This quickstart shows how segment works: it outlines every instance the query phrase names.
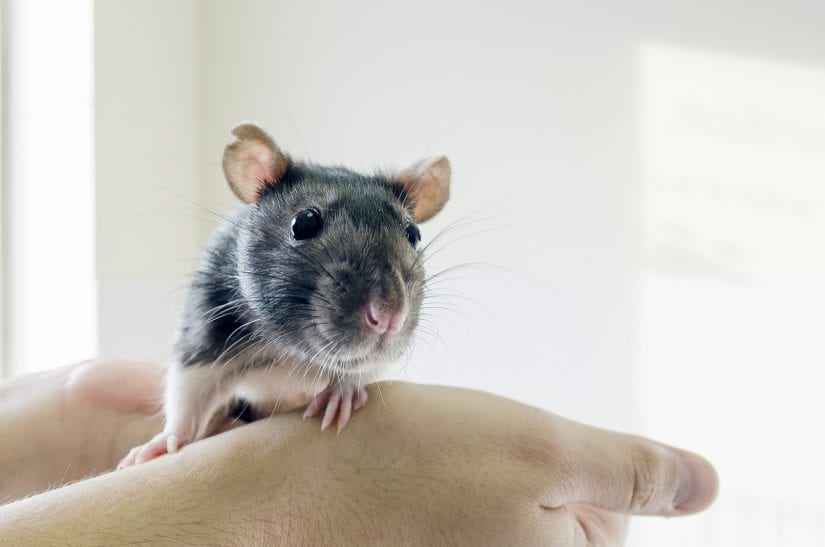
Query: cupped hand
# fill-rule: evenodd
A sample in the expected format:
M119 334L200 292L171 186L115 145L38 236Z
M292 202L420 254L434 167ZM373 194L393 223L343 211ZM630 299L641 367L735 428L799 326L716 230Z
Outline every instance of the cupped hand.
M293 543L466 543L470 544L621 545L629 514L676 515L692 513L707 507L716 495L717 479L712 467L701 457L641 438L589 427L501 397L463 389L393 382L372 386L371 400L340 435L291 413L239 427L185 447L180 453L35 496L13 511L16 519L66 497L101 530L82 530L100 535L115 524L130 538L130 525L144 534L170 519L205 523L209 530L227 532L227 539L262 539ZM163 426L158 410L163 376L156 366L144 363L97 361L23 378L0 385L0 434L17 434L18 443L2 443L0 465L13 472L0 479L0 496L9 500L112 468L129 447L149 438ZM66 523L52 515L56 529L77 523L77 515L66 515ZM108 502L103 517L95 500L105 492ZM203 530L183 530L197 538Z
M0 384L0 440L0 470L0 503L35 493L111 469L132 445L146 438L162 427L160 400L163 372L156 364L142 362L102 359L92 360L45 372L18 377Z
M712 467L701 457L641 438L586 426L511 400L476 391L393 382L372 393L371 401L342 434L320 434L312 427L285 441L272 434L273 424L251 424L248 434L231 445L231 460L244 471L245 481L264 480L261 490L270 493L255 505L265 514L285 505L297 508L293 518L278 523L289 532L284 539L351 542L366 538L378 543L397 541L416 544L466 543L471 544L621 545L629 515L683 515L705 509L715 497L718 479ZM266 463L274 459L285 463L274 469ZM331 529L335 535L322 535Z

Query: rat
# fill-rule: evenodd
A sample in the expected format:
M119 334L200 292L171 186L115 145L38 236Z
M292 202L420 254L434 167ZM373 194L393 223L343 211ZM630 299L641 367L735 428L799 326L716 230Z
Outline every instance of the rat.
M233 141L225 147L222 166L229 186L242 203L222 224L211 238L190 285L172 357L166 372L163 407L165 428L145 444L133 448L118 466L126 467L148 461L218 432L232 416L244 422L306 406L305 417L322 416L321 430L336 422L339 433L368 398L365 386L376 380L407 350L419 316L425 283L419 225L441 211L449 197L451 165L444 155L425 158L398 172L364 175L346 168L296 161L281 151L269 135L255 125L245 124L232 129Z

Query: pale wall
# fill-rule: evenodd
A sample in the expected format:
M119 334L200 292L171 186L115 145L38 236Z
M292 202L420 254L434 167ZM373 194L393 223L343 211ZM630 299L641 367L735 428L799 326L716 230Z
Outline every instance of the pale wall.
M197 1L141 1L95 2L95 39L97 270L98 275L100 348L102 354L162 360L167 354L185 290L186 279L200 253L204 240L201 213L185 200L201 201L204 191L201 182L201 68L200 31Z
M452 298L450 307L466 307L469 319L454 314L439 322L442 342L432 350L423 339L401 378L487 388L598 425L639 431L707 454L719 466L725 489L715 509L695 519L645 522L638 545L821 545L824 478L815 457L822 449L803 432L816 429L822 406L811 396L825 349L816 334L824 323L822 279L798 268L777 268L783 277L720 274L720 270L689 255L669 255L645 263L643 257L653 244L680 232L652 233L643 221L654 213L667 222L671 201L656 192L659 175L724 179L720 173L739 177L732 186L747 187L742 163L775 185L771 191L783 199L782 176L766 176L760 165L781 165L783 149L743 147L745 133L727 135L717 147L716 136L694 131L682 153L666 119L646 120L650 89L670 89L664 115L680 110L680 86L650 79L663 78L669 58L705 76L687 79L685 95L734 110L739 103L700 92L719 88L723 93L750 79L713 76L713 66L752 66L761 97L746 103L770 125L792 110L797 86L773 86L771 75L798 66L811 82L820 82L825 64L825 3L682 1L559 3L517 1L496 5L466 2L97 2L96 21L97 123L97 221L101 349L106 353L163 359L183 293L187 274L217 216L206 210L224 211L233 205L220 173L220 155L230 127L251 119L270 130L284 149L305 158L304 150L290 120L291 116L312 159L361 167L401 165L417 159L444 132L433 148L449 154L455 171L452 201L440 217L422 228L425 240L449 223L470 216L478 221L466 227L477 234L458 240L428 263L432 271L466 261L488 261L507 269L474 268L449 283L471 299ZM768 229L782 219L773 210L751 206L746 198L735 204L743 222L755 222L775 249L798 242ZM712 238L701 203L719 208L720 199L681 203L685 214ZM792 477L782 470L790 447L802 446ZM667 140L650 173L651 138ZM748 252L769 266L775 257L757 244ZM741 259L719 234L713 250ZM732 162L717 151L727 149L741 152L746 159ZM822 203L806 203L812 216L825 214ZM794 255L821 253L825 245L812 245ZM756 195L759 207L771 205L770 195ZM807 135L820 135L824 126L812 124ZM805 108L817 109L816 99L803 100Z
M452 283L498 319L498 328L469 305L478 329L458 324L445 344L458 355L417 358L407 369L409 378L462 383L509 394L608 425L633 424L638 332L637 270L641 245L641 174L638 48L645 43L673 43L722 51L821 62L815 7L751 3L747 12L713 3L682 2L662 12L656 3L577 5L520 1L497 7L474 2L350 3L248 1L97 3L97 178L101 348L104 353L163 358L180 304L185 278L216 216L187 200L212 210L227 211L233 202L220 173L219 158L230 128L241 120L254 120L271 131L283 148L301 158L306 155L288 116L292 118L312 159L364 168L405 164L416 159L443 133L432 148L449 153L455 170L452 200L442 215L423 228L425 238L466 215L478 220L466 230L480 232L458 241L431 261L431 271L467 261L487 261L507 268L492 274L507 278L511 288L491 280L490 269L478 268Z

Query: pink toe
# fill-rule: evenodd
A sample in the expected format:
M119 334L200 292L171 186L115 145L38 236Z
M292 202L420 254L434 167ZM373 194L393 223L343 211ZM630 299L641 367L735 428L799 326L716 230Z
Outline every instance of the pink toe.
M347 406L341 407L341 412L338 419L337 424L337 432L340 433L348 423L350 419L351 415L351 407Z
M133 447L129 452L117 465L117 469L123 469L127 467L131 466L135 464L135 458L138 451L140 447Z
M135 459L135 463L138 464L144 463L166 453L167 451L165 444L161 445L158 443L152 443L146 445L140 450Z
M337 414L341 399L341 394L340 390L335 390L331 395L326 407L326 410L322 422L321 431L325 430L334 420Z
M368 399L368 393L365 388L362 387L357 390L354 397L353 406L353 410L357 410L363 407L367 403Z
M353 407L353 392L348 389L342 399L338 416L337 427L338 433L346 426L350 419Z
M178 452L183 445L183 443L178 436L173 434L168 437L166 441L166 452L171 454Z
M326 405L330 398L330 390L326 390L319 394L311 401L306 410L303 416L304 418L317 416L320 412Z

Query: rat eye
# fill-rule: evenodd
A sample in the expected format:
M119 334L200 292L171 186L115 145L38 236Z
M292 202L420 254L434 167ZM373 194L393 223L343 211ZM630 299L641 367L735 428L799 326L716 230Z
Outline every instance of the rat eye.
M317 209L311 208L298 213L293 219L291 223L291 233L295 240L302 240L316 236L320 231L323 225L322 219L320 213Z
M421 239L420 232L416 225L410 224L405 229L407 238L413 248L416 248Z

